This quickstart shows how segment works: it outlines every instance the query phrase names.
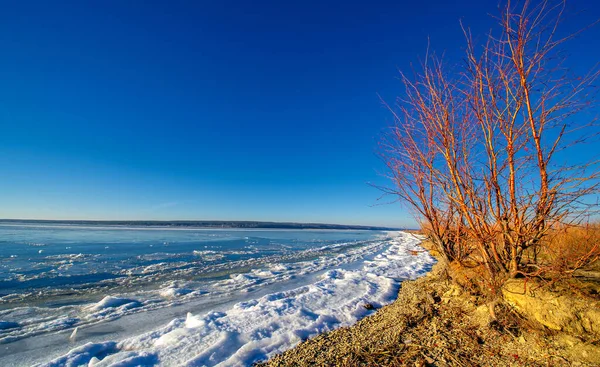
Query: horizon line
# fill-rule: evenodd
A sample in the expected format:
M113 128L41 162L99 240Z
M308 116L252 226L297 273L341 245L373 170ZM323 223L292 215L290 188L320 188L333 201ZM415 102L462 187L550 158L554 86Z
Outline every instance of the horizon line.
M171 223L254 223L258 224L301 225L340 226L338 227L356 227L375 228L399 230L410 230L413 228L394 227L390 226L378 225L352 224L327 223L321 222L306 222L259 220L238 220L198 219L179 219L173 220L151 219L34 219L12 218L0 218L0 222L4 221L19 222L97 222L122 223L129 222L133 223L138 222Z

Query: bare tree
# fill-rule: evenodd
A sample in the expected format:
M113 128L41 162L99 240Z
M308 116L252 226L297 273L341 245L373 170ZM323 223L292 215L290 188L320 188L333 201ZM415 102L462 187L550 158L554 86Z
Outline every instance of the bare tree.
M489 34L484 45L477 48L469 31L463 28L467 41L465 66L454 74L447 72L439 58L428 56L417 74L412 79L402 75L406 95L392 109L396 124L382 145L382 152L395 184L389 191L413 208L439 250L450 260L472 260L484 267L491 287L496 289L505 279L521 275L540 275L538 256L550 231L580 224L592 210L586 198L597 193L599 173L596 159L591 156L586 159L565 160L568 150L591 139L597 134L595 121L582 113L591 106L593 83L599 75L597 69L582 77L573 77L566 67L566 60L559 47L575 35L559 37L557 31L564 9L564 2L524 1L517 11L509 2L499 18L499 31Z

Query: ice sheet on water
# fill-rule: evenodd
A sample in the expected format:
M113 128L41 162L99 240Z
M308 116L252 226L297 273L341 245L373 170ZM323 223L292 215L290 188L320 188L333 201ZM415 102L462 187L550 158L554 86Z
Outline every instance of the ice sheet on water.
M0 330L4 330L18 328L20 325L18 323L14 322L4 321L0 321Z
M399 284L398 280L416 277L428 271L434 261L432 257L417 246L419 239L411 235L401 234L389 243L389 247L372 261L365 262L363 267L357 270L332 269L324 273L315 283L289 290L266 295L258 299L237 303L225 312L211 312L202 316L189 314L153 331L117 342L98 343L95 350L92 344L83 349L78 348L42 366L56 366L65 361L81 361L88 363L94 356L97 360L95 366L137 366L143 361L144 365L184 366L245 366L290 348L307 338L338 327L350 325L371 312L364 307L367 303L378 307L390 302L395 298ZM271 278L274 268L283 273L290 270L286 265L275 265L270 270L256 271L231 278L227 281L246 283L262 276ZM107 357L107 344L112 348Z
M47 298L59 300L62 307L51 306L47 307L13 307L0 312L0 320L21 323L21 327L0 332L0 344L27 338L41 334L106 322L131 314L156 310L169 307L202 298L215 299L219 297L239 294L334 267L359 261L364 258L384 249L387 242L370 240L336 243L321 247L317 252L313 248L265 257L242 259L220 263L208 263L203 260L197 263L193 261L161 262L121 270L119 279L99 280L88 290L80 294L91 304L73 303L68 300L60 301L63 294L60 289L46 289L42 292L32 292L17 294L11 294L0 297L0 303L25 304L41 295ZM81 255L77 253L69 253L56 256L50 255L52 261L86 261L98 255ZM140 283L149 284L158 284L159 288L124 293L120 292L105 294L105 289L127 289ZM223 280L193 281L189 278L202 277L205 273L209 277L213 274L233 274L230 278ZM116 307L107 307L110 303L106 297L136 301L122 304ZM36 273L34 277L45 276L46 273L59 271L60 267L41 273ZM226 253L231 254L240 252L249 253L255 250L227 250ZM75 293L74 299L79 296L79 291L75 288L67 290L67 294ZM322 245L324 241L315 241Z

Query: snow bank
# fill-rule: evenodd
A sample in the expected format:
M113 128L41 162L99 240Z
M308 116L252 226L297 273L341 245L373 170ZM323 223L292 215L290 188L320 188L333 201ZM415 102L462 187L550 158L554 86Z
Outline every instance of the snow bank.
M372 311L365 309L367 303L378 307L392 301L396 296L400 280L419 276L428 271L434 262L433 258L417 246L419 238L402 233L387 249L372 261L365 261L363 268L358 270L329 270L315 283L287 291L269 294L258 299L238 303L225 312L210 312L202 317L188 314L186 318L177 318L162 328L118 342L110 342L84 345L43 366L76 366L92 362L93 366L150 366L154 365L177 366L247 366L290 348L305 339L326 331L352 324ZM106 297L95 306L122 307L133 301ZM255 271L238 278L234 277L228 281L245 283L265 275ZM285 267L273 267L271 271L286 271Z

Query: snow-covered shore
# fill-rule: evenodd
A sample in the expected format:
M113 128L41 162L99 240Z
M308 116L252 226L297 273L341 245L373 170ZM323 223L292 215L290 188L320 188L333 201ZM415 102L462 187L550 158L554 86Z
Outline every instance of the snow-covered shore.
M389 241L386 249L372 260L365 260L361 266L351 270L331 269L320 276L314 283L279 292L268 294L256 299L237 303L222 311L212 311L202 315L182 315L165 325L154 330L120 340L90 343L78 347L59 357L38 366L187 366L246 366L293 347L301 341L328 330L350 325L373 311L366 308L367 303L377 308L395 299L400 281L415 278L427 272L436 261L418 246L419 238L405 233L399 233L397 237ZM123 300L108 297L92 307L95 312L122 307L126 309L137 306ZM234 282L251 284L253 277L261 274L239 274L240 279L233 278Z

